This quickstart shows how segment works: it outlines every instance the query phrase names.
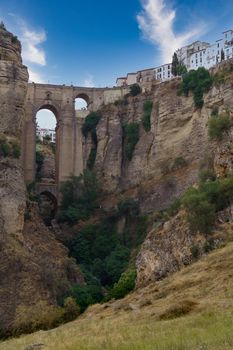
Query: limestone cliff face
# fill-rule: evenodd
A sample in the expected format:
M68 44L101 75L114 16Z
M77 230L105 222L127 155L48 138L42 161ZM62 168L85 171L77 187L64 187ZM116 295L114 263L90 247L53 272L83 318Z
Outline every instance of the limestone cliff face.
M115 204L118 199L115 195L120 193L138 198L141 206L141 211L145 213L166 208L173 198L181 195L188 187L196 182L200 165L204 163L216 153L217 145L209 141L207 123L213 106L217 105L220 112L227 110L233 113L233 95L231 84L222 85L218 88L214 87L205 97L205 104L201 111L196 109L193 102L193 96L186 97L177 95L179 79L170 82L154 85L151 90L135 97L128 97L128 104L115 106L111 104L102 108L102 117L97 127L98 147L95 168L104 185L105 190L110 194L114 194L110 204L106 202L106 206ZM131 162L125 159L123 152L123 124L137 121L140 125L140 138L135 148ZM151 116L151 131L146 133L141 122L143 115L143 105L146 100L153 101L153 108ZM225 153L229 163L229 153L233 154L231 142L217 151L220 157L220 152ZM176 158L182 158L185 162L182 168L176 166ZM219 163L224 162L222 155ZM115 203L113 197L116 197Z
M68 252L62 245L57 242L52 234L43 224L38 214L38 206L26 202L26 196L21 157L19 157L19 150L22 146L22 137L25 114L24 109L28 79L27 68L21 64L21 47L17 38L3 28L0 28L0 147L0 331L11 328L19 305L26 307L41 300L55 305L57 296L69 288L70 281L83 283L83 277L68 258Z

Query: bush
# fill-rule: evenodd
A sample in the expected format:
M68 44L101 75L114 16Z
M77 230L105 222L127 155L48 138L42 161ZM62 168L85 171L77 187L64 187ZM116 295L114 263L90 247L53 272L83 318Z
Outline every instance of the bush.
M96 127L98 124L101 118L101 115L99 111L95 112L91 112L85 119L84 123L82 127L82 132L85 138L86 137L88 136L88 133L91 133L93 139L95 137L96 131Z
M79 305L78 306L74 298L70 297L67 297L64 301L63 315L62 316L63 322L69 322L75 319L79 316L81 311Z
M182 198L181 202L184 204L188 214L188 220L191 230L196 231L201 231L204 233L210 233L213 227L215 219L215 213L227 207L232 203L233 199L233 174L229 174L226 178L223 178L219 180L212 181L208 179L206 182L201 182L198 189L192 188L187 191Z
M95 162L97 153L97 149L96 148L92 148L89 155L87 162L87 168L90 170L92 170L94 167Z
M145 131L148 132L151 130L151 114L153 106L153 102L149 100L147 101L145 101L144 104L143 108L144 110L144 115L142 120L142 124L144 128Z
M200 192L193 188L185 193L182 201L186 208L188 212L188 220L191 231L200 231L206 233L210 233L212 229L214 223L215 217L215 206L209 202L205 194Z
M223 136L223 133L229 129L231 125L231 121L230 120L229 115L225 114L223 115L215 116L215 115L210 117L208 124L208 130L209 136L211 140L218 140L218 141L222 140Z
M0 157L6 157L19 158L21 153L20 146L17 141L8 141L5 135L0 135Z
M125 215L133 217L137 216L139 213L139 203L132 198L124 198L118 202L118 212L120 216Z
M172 202L167 210L167 212L169 216L173 216L177 214L180 208L182 203L181 201L182 200L178 198L176 199Z
M182 168L186 166L187 165L187 161L182 157L180 157L182 156L175 158L173 166L173 170L181 169Z
M124 153L127 159L130 160L132 159L133 153L136 145L139 140L139 124L137 123L128 123L130 124L125 124L123 127L124 145Z
M59 221L66 221L71 225L77 222L81 219L88 219L93 211L99 207L99 201L102 191L99 183L94 172L89 170L85 170L83 174L77 177L73 177L69 180L64 183L61 187L62 198L61 205L61 209L59 215Z
M213 170L208 169L204 169L199 172L199 181L202 182L211 181L215 181L216 179L216 175Z
M19 158L21 153L20 145L16 142L12 142L11 147L12 145L12 154L13 158Z
M44 160L44 156L41 151L37 150L36 153L36 179L39 180L41 179L41 174Z
M101 287L97 285L91 285L81 286L77 284L72 287L72 297L73 297L80 308L80 312L84 312L86 308L90 305L100 302L103 298L103 293L102 295Z
M134 97L140 94L142 91L141 87L137 84L134 84L130 86L130 95Z
M205 67L201 67L196 70L191 70L187 73L183 75L183 80L181 84L180 91L182 93L186 96L188 96L190 90L194 93L194 102L196 107L201 109L203 105L204 102L203 97L204 92L208 92L212 85L213 81L212 77L210 75L209 71L204 68Z
M110 297L113 298L118 299L122 298L135 288L135 282L137 274L135 270L133 270L131 271L122 273L117 283L115 283L112 289L109 293Z
M193 260L194 258L195 260L199 258L200 254L200 250L199 246L195 245L191 247L190 250Z

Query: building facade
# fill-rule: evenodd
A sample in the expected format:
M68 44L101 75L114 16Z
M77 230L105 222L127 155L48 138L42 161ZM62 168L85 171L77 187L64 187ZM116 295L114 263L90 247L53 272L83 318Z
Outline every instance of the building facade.
M36 132L36 134L40 141L43 141L44 137L45 137L49 136L51 140L51 142L55 143L56 141L56 131L54 129L50 129L42 128L37 127Z
M185 46L181 48L176 51L178 58L179 62L185 65L188 71L192 69L198 69L199 67L203 67L209 69L217 64L223 60L227 60L233 58L233 30L228 30L222 33L223 37L212 44L205 42L200 41L196 41L189 45ZM168 63L155 68L147 69L140 71L136 73L130 73L125 77L117 79L117 86L124 86L156 80L162 82L173 78L172 71L172 64Z

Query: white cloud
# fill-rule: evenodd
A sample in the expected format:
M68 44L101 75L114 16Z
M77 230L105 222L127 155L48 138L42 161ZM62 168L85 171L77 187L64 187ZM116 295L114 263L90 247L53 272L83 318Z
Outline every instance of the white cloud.
M94 77L90 74L88 74L84 81L84 87L93 87L94 85Z
M28 62L34 63L43 66L47 65L46 64L46 56L44 50L40 47L37 46L39 45L46 41L46 34L44 30L36 31L30 30L26 27L25 23L21 28L21 33L20 37L22 44L22 49L23 47L22 53L23 59Z
M40 73L39 73L34 70L32 70L29 66L28 68L29 76L29 80L30 82L41 83L41 84L46 83L44 79L41 77Z
M185 45L199 36L203 34L204 28L203 24L195 24L195 28L192 28L181 34L176 34L173 27L176 17L176 11L168 6L165 0L141 0L143 8L141 12L137 17L139 27L143 34L145 38L151 41L160 50L162 63L166 63L171 62L172 56L175 50Z

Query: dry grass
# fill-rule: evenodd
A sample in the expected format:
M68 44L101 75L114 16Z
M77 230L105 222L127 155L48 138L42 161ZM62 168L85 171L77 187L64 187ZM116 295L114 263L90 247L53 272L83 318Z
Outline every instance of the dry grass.
M39 332L19 338L0 343L0 350L24 350L31 344L45 344L41 349L50 350L112 350L116 349L123 350L210 350L224 350L233 349L233 243L229 243L227 246L213 252L198 262L163 280L136 291L124 299L102 305L96 305L89 308L85 314L76 321L47 332Z

